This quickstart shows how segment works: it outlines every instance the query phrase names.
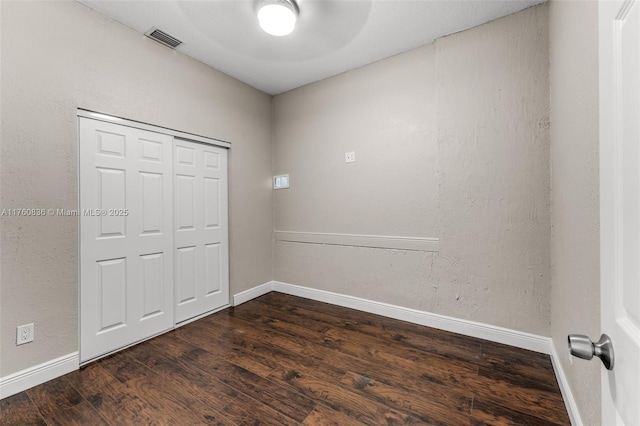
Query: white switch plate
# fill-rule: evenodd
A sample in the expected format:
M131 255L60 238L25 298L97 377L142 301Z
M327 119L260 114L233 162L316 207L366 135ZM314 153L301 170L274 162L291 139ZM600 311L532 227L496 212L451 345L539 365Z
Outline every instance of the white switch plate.
M16 345L19 345L31 342L34 340L34 324L33 323L24 325L17 327Z
M290 175L287 174L283 175L273 176L273 189L285 189L290 187L289 184L289 176Z
M346 153L345 154L345 163L351 163L356 161L355 158L355 152L348 152Z

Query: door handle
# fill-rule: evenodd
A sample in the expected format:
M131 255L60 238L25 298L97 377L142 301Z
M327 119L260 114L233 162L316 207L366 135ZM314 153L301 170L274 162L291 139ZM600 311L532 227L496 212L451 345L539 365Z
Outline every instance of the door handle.
M588 360L592 359L594 355L599 358L608 370L612 370L614 366L614 352L612 342L608 335L602 334L600 338L597 342L593 343L589 337L584 335L570 334L568 337L568 345L570 354L576 357Z

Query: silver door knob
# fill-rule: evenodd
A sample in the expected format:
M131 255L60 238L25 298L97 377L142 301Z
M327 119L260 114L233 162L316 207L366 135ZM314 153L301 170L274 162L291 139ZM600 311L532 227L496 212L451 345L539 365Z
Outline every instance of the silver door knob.
M614 366L614 353L611 339L606 334L602 334L598 342L594 343L591 340L588 336L572 334L568 336L568 343L570 354L576 357L588 360L592 359L594 355L599 358L608 370L612 370Z

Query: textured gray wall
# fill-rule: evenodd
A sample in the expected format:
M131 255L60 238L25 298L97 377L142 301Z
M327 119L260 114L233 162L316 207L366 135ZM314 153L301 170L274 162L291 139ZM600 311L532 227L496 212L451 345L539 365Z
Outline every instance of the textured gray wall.
M600 423L600 363L570 358L567 351L566 338L569 333L589 334L594 339L600 335L599 169L598 26L598 5L596 1L554 1L550 3L550 50L551 116L552 218L551 256L553 285L551 298L552 316L551 334L578 406L584 425L596 425Z
M77 209L77 127L76 108L81 107L230 141L234 144L230 153L230 214L231 292L236 293L271 280L272 227L270 178L272 174L271 131L271 97L165 47L75 2L2 2L1 28L1 186L1 204L3 208L33 207ZM3 218L1 240L2 298L0 302L1 377L77 350L78 224L74 218ZM15 343L16 325L35 322L35 342L17 347Z
M439 106L438 111L439 181L439 235L442 249L437 263L442 297L454 306L444 306L453 315L548 336L550 315L549 304L550 283L549 262L549 150L548 13L546 5L541 5L473 29L437 41Z
M435 50L432 44L369 66L303 87L274 98L274 173L290 173L292 189L274 192L275 229L281 231L368 233L433 237L436 231L437 171L436 118ZM356 163L345 164L345 154L349 151L356 151Z
M441 39L437 43L274 97L274 172L290 174L292 188L274 194L275 230L287 231L344 233L441 238L441 249L439 254L404 251L275 242L273 279L549 336L550 308L550 276L548 26L547 5L541 5L466 31ZM344 152L356 151L356 163L344 164Z

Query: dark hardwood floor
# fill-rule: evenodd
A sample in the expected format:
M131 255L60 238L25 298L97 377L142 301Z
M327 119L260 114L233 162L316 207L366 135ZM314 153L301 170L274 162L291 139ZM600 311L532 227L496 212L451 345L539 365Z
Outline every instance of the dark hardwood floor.
M82 369L0 401L0 424L129 425L157 424L192 425L198 424L245 425L338 425L435 424L458 425L501 424L534 425L570 424L548 356L279 293L271 293L239 306L220 312L89 365Z

